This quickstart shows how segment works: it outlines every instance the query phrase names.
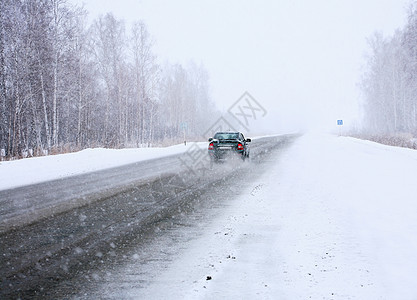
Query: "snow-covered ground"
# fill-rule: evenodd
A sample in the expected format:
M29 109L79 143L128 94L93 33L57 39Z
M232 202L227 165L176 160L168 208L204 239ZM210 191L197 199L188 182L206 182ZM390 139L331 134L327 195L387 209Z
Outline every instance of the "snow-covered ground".
M91 149L87 149L79 152L64 154L30 158L12 161L5 161L0 163L0 190L37 183L44 182L50 180L106 169L145 160L153 159L185 152L195 145L202 147L207 143L188 143L187 145L181 144L169 147L159 148L110 149L99 148Z
M207 227L203 236L191 242L179 258L168 264L166 268L145 291L126 290L126 297L144 296L155 299L381 299L417 299L417 175L417 151L386 146L351 138L311 134L307 134L296 141L262 178L248 185L246 192Z

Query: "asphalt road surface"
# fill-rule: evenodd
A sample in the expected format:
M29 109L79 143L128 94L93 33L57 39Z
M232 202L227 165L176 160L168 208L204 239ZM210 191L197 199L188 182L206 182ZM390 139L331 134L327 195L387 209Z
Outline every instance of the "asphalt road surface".
M106 295L94 290L99 282L119 280L118 288L123 288L126 276L115 275L114 270L119 270L134 253L135 260L140 265L135 268L135 275L142 279L131 284L146 286L149 279L149 271L156 260L160 266L173 255L181 251L181 243L204 229L204 221L222 207L244 187L246 182L253 180L267 170L269 162L276 159L280 152L289 146L297 136L287 135L254 139L251 144L251 160L242 162L239 158L213 165L209 162L206 149L142 162L102 171L0 192L0 298L34 298L51 299L75 297L80 298L101 298ZM114 299L118 293L113 288ZM184 235L184 226L189 231ZM155 248L165 250L155 252Z

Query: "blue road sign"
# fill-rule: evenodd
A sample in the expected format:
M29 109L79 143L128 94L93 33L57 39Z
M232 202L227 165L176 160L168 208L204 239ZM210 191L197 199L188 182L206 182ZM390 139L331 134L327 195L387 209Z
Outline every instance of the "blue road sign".
M337 125L341 126L342 124L343 126L343 120L337 120Z

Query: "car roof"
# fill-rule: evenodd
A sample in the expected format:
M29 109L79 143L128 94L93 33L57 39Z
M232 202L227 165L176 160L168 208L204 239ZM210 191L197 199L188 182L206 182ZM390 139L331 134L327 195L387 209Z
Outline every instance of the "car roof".
M216 134L227 134L234 133L238 134L241 132L233 131L224 131L220 132L216 132Z

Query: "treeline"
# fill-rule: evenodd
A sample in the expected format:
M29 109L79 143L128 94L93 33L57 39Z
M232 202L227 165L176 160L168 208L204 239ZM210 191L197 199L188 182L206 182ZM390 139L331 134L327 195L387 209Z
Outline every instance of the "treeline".
M191 63L186 67L178 64L160 66L153 51L153 40L144 23L138 20L128 31L123 20L118 20L111 13L100 17L87 26L87 13L79 7L71 5L64 0L0 0L0 7L0 153L0 157L18 157L68 151L90 147L142 147L177 139L184 134L197 136L204 131L206 118L216 112L209 96L208 74L203 66Z
M371 53L367 61L367 70L361 83L365 98L364 108L365 112L365 130L369 133L391 135L401 133L407 133L417 136L417 1L410 5L408 13L408 19L404 28L397 30L393 36L389 38L385 38L379 33L374 34L369 40L369 44L371 49Z

